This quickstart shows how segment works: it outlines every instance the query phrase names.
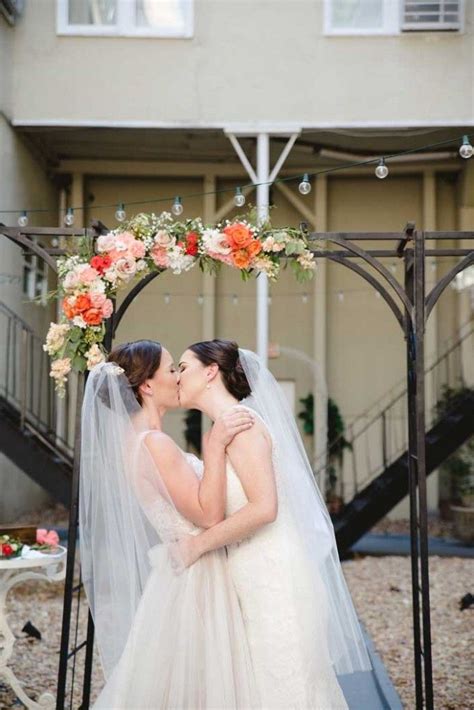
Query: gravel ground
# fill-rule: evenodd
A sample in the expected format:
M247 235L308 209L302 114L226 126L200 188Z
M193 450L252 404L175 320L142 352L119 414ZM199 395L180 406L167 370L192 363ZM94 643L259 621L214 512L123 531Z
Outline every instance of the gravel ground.
M360 618L368 630L406 709L414 708L414 696L410 558L398 557L360 557L343 563L344 573ZM459 601L468 591L474 593L474 559L430 557L430 566L435 706L437 710L472 710L474 706L474 680L472 672L474 665L474 607L460 612ZM55 693L61 627L63 583L27 582L14 588L8 597L7 605L10 623L17 639L11 664L16 674L23 680L26 692L35 699L44 691ZM60 505L29 515L18 521L49 526L67 527L67 511ZM408 521L390 521L384 518L372 531L402 533L409 531ZM430 518L430 536L452 537L450 523ZM22 707L13 693L0 682L0 708ZM78 660L73 707L79 708L84 650ZM102 675L96 653L92 687L92 700L96 697L102 683ZM86 604L82 604L79 616L78 641L85 639L87 620ZM42 632L42 641L27 637L21 630L28 620Z

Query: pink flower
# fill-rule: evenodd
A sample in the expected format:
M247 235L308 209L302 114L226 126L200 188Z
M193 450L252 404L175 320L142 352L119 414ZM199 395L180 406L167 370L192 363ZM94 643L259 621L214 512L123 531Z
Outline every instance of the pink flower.
M84 266L77 270L77 275L80 282L84 284L89 284L99 277L98 271L92 267L88 265Z
M132 257L127 256L116 261L115 266L115 270L118 278L127 281L135 275L136 271L136 260Z
M46 544L54 546L58 545L59 541L59 537L56 531L52 530L48 532L46 529L37 529L36 534L36 542L39 544Z
M145 246L143 242L138 240L133 240L135 241L131 244L130 251L131 253L134 258L139 259L143 258L145 254Z
M108 318L112 315L113 311L113 304L112 300L108 299L106 299L101 309L102 315L104 318Z
M103 293L90 293L91 306L94 308L102 308L106 300L106 295Z
M159 246L160 245L155 245L151 250L150 254L155 264L160 267L167 268L169 267L169 258L166 249Z
M107 235L102 235L98 238L97 243L97 250L100 252L107 252L114 248L115 240L115 235L109 234L105 234Z
M69 271L66 275L63 282L63 287L67 290L71 290L78 286L79 282L78 276L75 271Z

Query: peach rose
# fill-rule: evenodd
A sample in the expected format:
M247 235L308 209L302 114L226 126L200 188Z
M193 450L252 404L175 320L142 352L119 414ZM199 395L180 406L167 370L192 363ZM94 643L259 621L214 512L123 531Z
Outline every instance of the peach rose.
M87 310L91 307L91 300L88 294L81 294L76 297L74 308L75 314L83 312Z
M110 299L106 299L104 303L101 308L101 311L103 318L108 318L112 315L113 311L113 303Z
M248 268L250 264L250 256L246 249L241 249L233 253L233 262L236 267L242 269Z
M92 326L100 325L102 321L102 313L100 309L92 308L84 312L82 316L86 324Z
M103 293L91 293L90 296L91 306L95 308L102 308L106 300L106 295Z
M254 240L248 245L247 250L248 252L250 257L253 257L260 253L262 249L262 247L261 243L257 240Z
M229 243L233 250L238 250L245 249L253 239L252 233L247 226L241 223L226 226L223 231L226 236Z
M69 298L65 298L62 304L63 310L65 314L68 319L72 319L74 317L75 313L75 309L73 304Z

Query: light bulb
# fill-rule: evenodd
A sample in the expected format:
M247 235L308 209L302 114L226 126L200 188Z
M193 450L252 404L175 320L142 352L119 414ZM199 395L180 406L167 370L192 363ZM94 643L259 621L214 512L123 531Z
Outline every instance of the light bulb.
M237 186L234 198L234 202L235 206L239 207L243 207L245 204L246 200L245 196L242 192L242 188L238 187Z
M344 295L343 291L339 291L338 294L338 299L341 303L344 299Z
M176 216L180 216L183 212L183 207L181 199L181 197L177 196L174 201L171 209L172 213Z
M69 227L73 225L74 223L74 212L73 208L68 208L64 220L65 225Z
M19 217L18 220L18 225L21 227L25 227L27 226L29 221L28 219L27 212L25 211L23 211Z
M379 291L377 290L375 290L375 295L377 299L380 299L381 297L381 295Z
M237 306L239 301L238 297L235 293L232 298L232 302L234 306Z
M306 293L305 292L302 296L302 300L303 304L307 304L308 302L308 294Z
M375 173L378 178L382 179L386 178L389 172L388 168L387 167L383 158L382 158L379 163L375 170Z
M397 270L397 264L395 263L393 263L390 265L390 269L393 274L395 274Z
M51 239L51 245L53 248L57 248L59 245L59 239L54 237L54 238Z
M462 158L467 159L471 158L474 153L474 149L470 143L467 135L463 135L463 143L459 149L459 153Z
M311 189L311 183L310 183L308 174L304 174L303 179L300 183L298 188L300 193L304 195L306 195L310 193Z
M119 203L119 204L115 213L115 217L118 222L123 222L126 218L126 214L123 203Z
M197 299L198 305L202 306L204 301L203 295L201 294L200 294Z
M169 304L171 299L169 292L164 295L164 298L165 304Z

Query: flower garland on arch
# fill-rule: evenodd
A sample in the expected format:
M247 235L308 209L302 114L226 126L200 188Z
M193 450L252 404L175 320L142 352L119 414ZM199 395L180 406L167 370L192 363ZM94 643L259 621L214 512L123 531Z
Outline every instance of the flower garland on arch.
M271 281L276 281L282 267L281 256L292 257L288 262L300 282L312 278L316 264L303 230L292 228L272 228L270 222L257 226L248 219L238 219L211 227L205 226L200 218L177 223L168 211L158 215L141 213L114 230L94 240L83 238L78 253L58 259L58 295L61 300L62 315L59 323L51 323L43 348L52 358L50 376L55 380L56 390L60 396L64 395L68 375L73 370L84 372L105 360L106 354L103 344L106 329L105 322L113 315L113 301L118 291L130 285L132 280L169 269L174 275L186 272L198 264L203 271L216 273L223 263L240 270L243 280L248 279L253 274L266 273Z

